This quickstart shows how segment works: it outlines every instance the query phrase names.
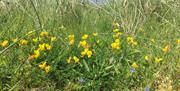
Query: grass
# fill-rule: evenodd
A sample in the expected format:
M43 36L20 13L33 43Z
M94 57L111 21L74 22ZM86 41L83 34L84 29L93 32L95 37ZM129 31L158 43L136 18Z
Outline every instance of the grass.
M116 0L103 4L96 5L88 3L81 3L75 0L55 0L50 2L49 0L22 0L20 1L8 4L0 8L0 62L0 89L13 91L22 90L50 90L88 90L107 91L111 90L124 91L141 91L147 89L154 91L167 91L180 90L179 76L180 74L180 43L177 42L180 40L180 10L179 12L180 4L179 0L173 1L168 0L162 1L151 0L146 1L142 0ZM87 44L79 46L79 42L84 40ZM81 37L87 34L88 38L83 38ZM82 52L86 53L83 56Z

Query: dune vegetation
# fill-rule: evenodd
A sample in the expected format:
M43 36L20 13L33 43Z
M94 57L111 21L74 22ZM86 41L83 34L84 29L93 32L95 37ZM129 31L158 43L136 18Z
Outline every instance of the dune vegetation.
M180 91L180 0L110 0L104 3L97 3L88 2L88 0L8 0L10 1L2 0L0 2L0 90L3 91L70 91L78 90L87 91Z

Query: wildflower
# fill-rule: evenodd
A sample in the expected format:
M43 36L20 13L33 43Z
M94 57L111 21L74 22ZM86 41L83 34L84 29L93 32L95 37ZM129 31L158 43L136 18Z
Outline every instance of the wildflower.
M0 44L3 48L4 47L8 46L9 42L8 40L5 40L1 43Z
M85 33L82 37L83 40L86 40L88 37L87 33L86 35Z
M90 58L92 55L92 51L88 50L87 53L88 58Z
M49 33L47 31L42 31L40 34L40 36L44 37L42 36L48 36Z
M53 42L57 40L57 38L55 37L51 37L51 42Z
M113 49L120 49L120 40L118 39L116 39L115 42L111 43L112 50Z
M112 36L115 38L119 38L122 34L121 32L118 32Z
M32 57L37 58L40 56L40 51L38 50L34 50L34 53Z
M79 58L75 56L73 58L76 64L77 63L79 62Z
M66 60L68 64L72 62L71 61L72 57L70 57Z
M120 49L119 44L115 42L111 44L112 49Z
M79 79L79 83L82 84L86 82L84 78L82 77L80 78Z
M52 48L52 46L48 44L45 44L45 46L47 50L51 50Z
M85 51L85 50L81 52L82 57L84 57L86 55L87 51Z
M75 40L74 37L74 35L69 35L68 37L69 45L73 45Z
M161 50L165 53L169 52L170 48L170 45L167 45Z
M40 67L38 68L44 69L46 67L47 63L48 62L44 62L38 65Z
M38 38L33 38L35 39L32 39L34 43L37 43L38 42Z
M45 50L46 44L44 42L43 44L39 44L39 46L38 50L42 51Z
M98 34L99 33L95 32L94 31L93 36L98 36Z
M83 46L81 47L85 47L87 44L86 40L82 40L84 41L80 41L78 47Z
M46 73L49 73L51 68L51 66L49 65L44 68L44 69Z
M164 59L156 57L155 60L156 63L159 63Z
M138 68L140 66L136 65L138 64L134 62L131 66L134 68Z
M84 57L86 54L89 59L92 55L92 51L87 48L85 48L84 51L81 52L82 57Z
M137 43L134 39L133 37L127 37L127 40L128 44L137 45Z
M149 60L150 58L147 54L144 58L145 60Z
M149 87L146 87L144 91L149 91Z
M14 42L14 43L18 41L18 38L15 38L11 40Z
M130 68L130 72L132 73L136 72L135 68Z
M180 45L180 39L178 39L177 42L178 45Z
M115 33L119 32L119 29L114 29L113 32Z
M22 39L21 41L20 39L20 44L23 45L27 45L28 43L28 41L24 39Z

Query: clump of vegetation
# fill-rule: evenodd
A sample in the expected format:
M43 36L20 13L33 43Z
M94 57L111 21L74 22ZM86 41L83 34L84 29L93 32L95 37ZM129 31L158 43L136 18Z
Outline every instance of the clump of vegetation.
M140 90L151 91L162 91L164 90L171 91L180 89L179 79L180 57L180 11L180 1L166 0L152 1L136 0L114 0L101 4L93 4L87 1L69 0L16 0L13 2L7 2L1 1L0 18L0 89L3 90L52 90L118 90L129 91L133 90L142 91Z

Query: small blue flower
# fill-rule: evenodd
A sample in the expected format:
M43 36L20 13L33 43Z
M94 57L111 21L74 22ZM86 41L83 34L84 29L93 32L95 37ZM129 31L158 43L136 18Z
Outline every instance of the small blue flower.
M136 72L135 68L130 68L130 72L132 73Z
M85 79L82 77L79 78L79 83L81 84L85 83Z
M149 91L149 87L146 87L144 91Z

